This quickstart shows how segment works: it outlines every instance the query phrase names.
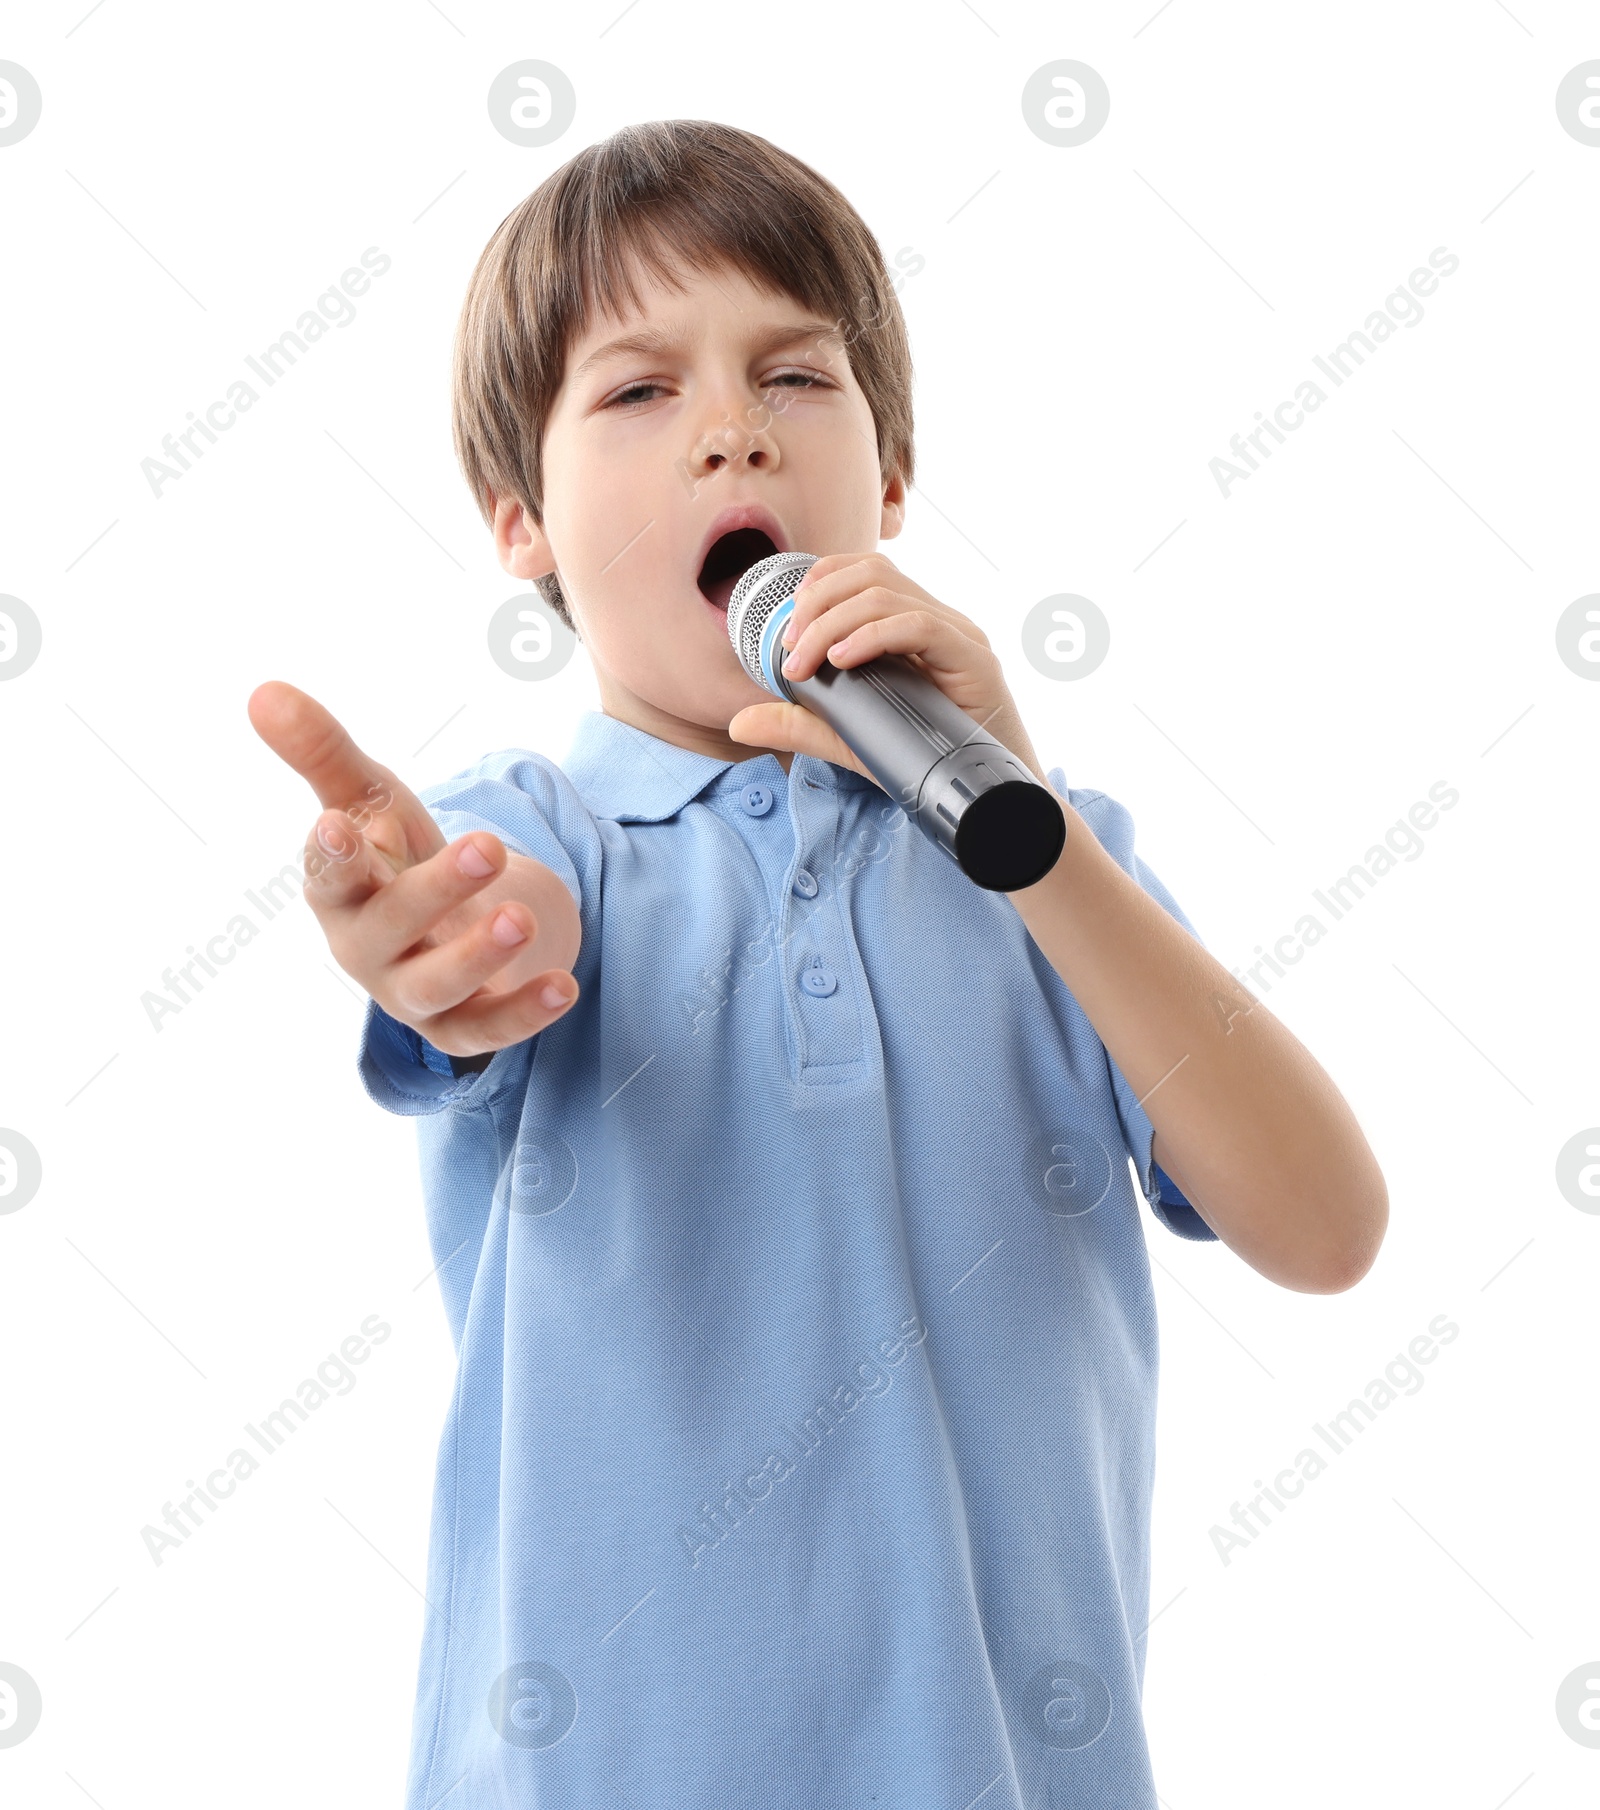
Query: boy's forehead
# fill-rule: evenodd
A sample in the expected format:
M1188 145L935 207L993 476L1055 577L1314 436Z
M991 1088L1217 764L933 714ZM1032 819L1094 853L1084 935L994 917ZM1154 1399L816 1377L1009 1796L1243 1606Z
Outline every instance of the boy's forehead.
M597 304L587 322L575 334L568 348L567 373L569 380L602 360L609 349L632 350L649 344L694 343L703 334L707 301L720 295L738 321L739 330L757 338L778 327L824 333L833 329L801 300L730 264L690 267L673 263L677 288L635 257L626 268L638 299L637 307L618 295L619 313Z

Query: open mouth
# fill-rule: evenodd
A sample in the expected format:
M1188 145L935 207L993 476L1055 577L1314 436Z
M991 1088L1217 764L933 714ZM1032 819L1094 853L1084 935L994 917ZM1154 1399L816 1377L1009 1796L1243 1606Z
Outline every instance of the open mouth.
M699 588L708 601L725 612L733 590L738 580L748 568L759 560L780 551L771 537L760 528L741 528L720 536L710 548L698 578Z

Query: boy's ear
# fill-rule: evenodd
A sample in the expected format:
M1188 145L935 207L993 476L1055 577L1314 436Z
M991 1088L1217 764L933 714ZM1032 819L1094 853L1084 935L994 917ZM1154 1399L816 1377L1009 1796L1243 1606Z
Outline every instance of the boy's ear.
M494 497L493 534L497 554L503 569L513 576L528 581L553 573L556 569L553 552L541 526L534 522L530 511L517 498Z
M880 539L890 539L898 535L903 527L905 512L905 484L898 467L885 488L881 514Z

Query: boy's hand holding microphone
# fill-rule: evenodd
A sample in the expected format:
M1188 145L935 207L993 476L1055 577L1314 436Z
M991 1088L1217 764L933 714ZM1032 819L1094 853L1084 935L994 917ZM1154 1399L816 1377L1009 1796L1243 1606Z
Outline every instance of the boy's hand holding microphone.
M272 750L310 784L324 808L306 841L304 896L319 921L336 962L387 1012L449 1056L473 1056L526 1040L561 1015L578 995L572 972L581 941L579 913L563 881L544 864L511 852L491 832L474 831L449 844L421 800L390 771L363 754L340 723L312 697L281 681L268 681L253 691L247 706L252 726Z

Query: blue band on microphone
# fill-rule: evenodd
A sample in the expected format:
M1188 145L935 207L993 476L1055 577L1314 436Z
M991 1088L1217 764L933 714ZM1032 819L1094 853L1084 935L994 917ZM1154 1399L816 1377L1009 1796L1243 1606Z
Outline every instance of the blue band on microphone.
M792 595L784 599L772 613L763 629L760 647L760 662L766 685L776 695L790 702L789 695L776 678L777 665L788 651L781 646L781 635L794 611L794 600Z

